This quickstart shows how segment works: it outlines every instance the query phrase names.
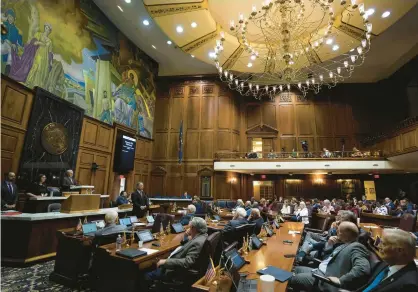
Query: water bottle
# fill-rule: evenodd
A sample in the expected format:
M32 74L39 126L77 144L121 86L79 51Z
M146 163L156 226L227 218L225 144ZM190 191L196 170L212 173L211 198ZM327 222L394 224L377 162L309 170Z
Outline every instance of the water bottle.
M250 252L253 250L253 245L252 240L253 236L250 236L248 244L249 253Z
M120 251L122 247L122 241L123 241L120 234L119 234L116 240L116 251Z

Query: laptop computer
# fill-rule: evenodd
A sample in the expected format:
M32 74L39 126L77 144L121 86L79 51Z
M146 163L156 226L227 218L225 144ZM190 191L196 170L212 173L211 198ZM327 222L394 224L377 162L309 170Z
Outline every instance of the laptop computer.
M216 215L213 215L214 220L221 221L221 217L220 216L215 214Z
M132 225L134 223L138 223L139 221L137 217L138 216L130 216L131 221Z
M154 238L150 230L142 230L144 231L139 231L135 232L135 234L138 239L138 241L140 241L145 242L143 243L149 242L154 240Z
M146 218L148 223L154 223L154 219L153 216L149 215L151 216L147 216Z
M262 247L263 243L257 236L253 236L252 239L252 246L256 249L260 249Z
M172 233L176 233L175 234L184 232L185 231L184 228L181 223L176 223L171 225L171 229Z
M129 249L125 249L117 251L116 250L116 254L120 256L132 259L138 257L147 255L147 252L142 250L139 250L135 248L127 248Z
M120 225L124 225L128 227L129 227L133 224L131 224L131 220L128 216L127 218L123 218L119 219Z
M83 235L88 236L94 236L97 229L96 223L86 223L88 224L83 224L82 227Z

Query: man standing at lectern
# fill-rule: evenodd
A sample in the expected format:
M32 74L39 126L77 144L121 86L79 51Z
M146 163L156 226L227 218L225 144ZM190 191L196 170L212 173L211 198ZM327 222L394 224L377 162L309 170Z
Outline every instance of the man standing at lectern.
M146 213L149 208L149 202L144 190L144 185L141 181L136 184L136 191L131 194L131 198L133 205L133 214L140 218L144 217Z
M63 178L62 185L62 191L68 191L70 190L70 186L77 185L77 183L73 176L73 172L70 168L69 170L67 170Z

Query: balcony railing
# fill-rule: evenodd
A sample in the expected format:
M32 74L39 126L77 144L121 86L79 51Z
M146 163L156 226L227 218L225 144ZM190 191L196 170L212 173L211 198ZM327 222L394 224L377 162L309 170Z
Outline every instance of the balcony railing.
M278 160L276 159L285 160L304 159L308 159L316 160L320 159L329 160L337 160L342 159L347 160L354 159L352 160L365 159L365 160L382 159L383 157L380 151L349 151L309 152L298 152L293 152L219 152L215 153L215 160L248 160L267 159Z

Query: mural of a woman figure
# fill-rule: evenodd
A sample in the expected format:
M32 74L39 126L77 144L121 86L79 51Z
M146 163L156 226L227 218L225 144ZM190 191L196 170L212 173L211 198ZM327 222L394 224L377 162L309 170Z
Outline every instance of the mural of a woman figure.
M52 40L48 37L52 30L52 26L46 22L44 25L44 32L37 32L34 37L34 38L38 40L34 42L34 45L38 46L31 69L25 82L28 87L32 88L35 86L44 87L48 77L49 71L50 66L52 62Z

